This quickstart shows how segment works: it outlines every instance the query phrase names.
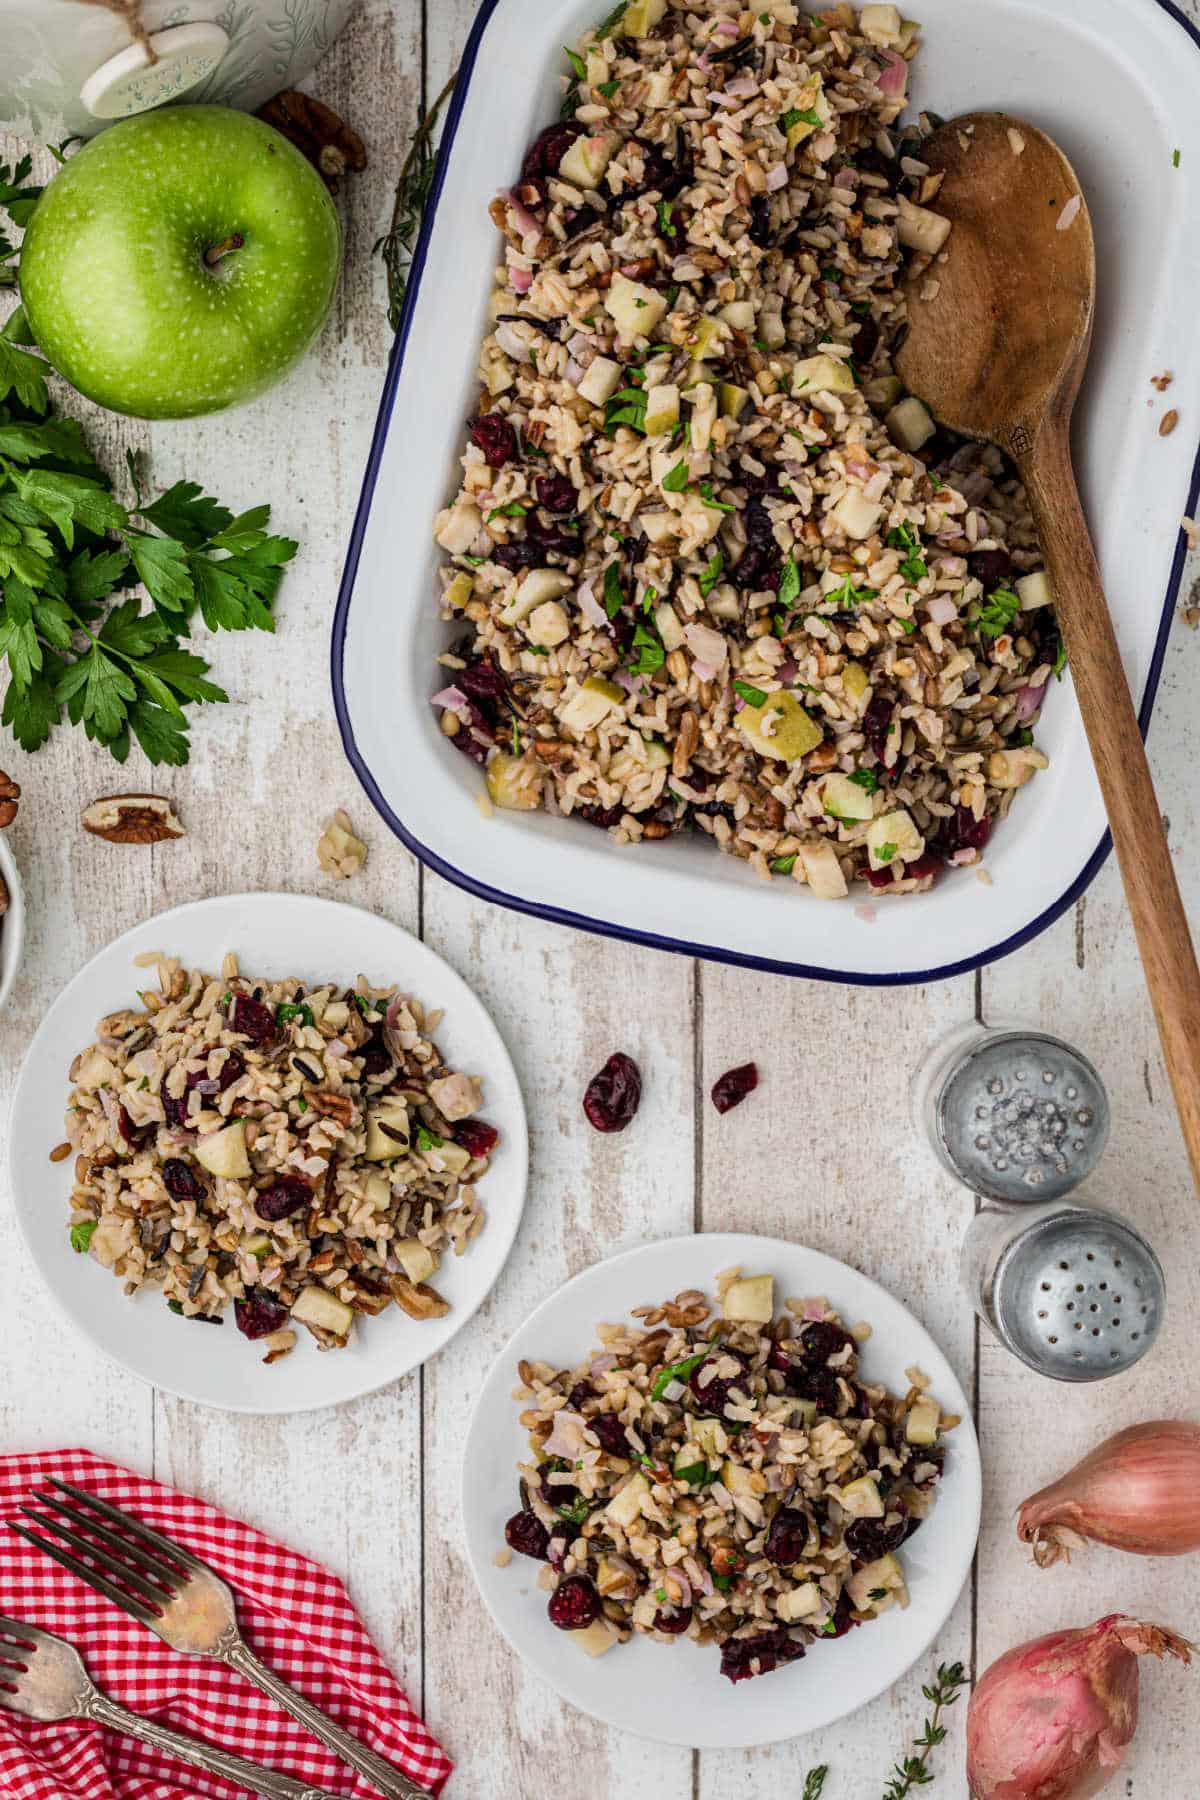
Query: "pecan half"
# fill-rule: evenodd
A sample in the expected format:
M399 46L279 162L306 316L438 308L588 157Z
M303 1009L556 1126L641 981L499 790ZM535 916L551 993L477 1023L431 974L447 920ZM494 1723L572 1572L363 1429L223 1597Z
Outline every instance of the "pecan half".
M425 1283L414 1284L402 1275L397 1274L389 1277L389 1284L395 1302L412 1318L422 1320L437 1318L450 1312L449 1304L431 1287Z
M0 917L2 917L7 913L10 903L10 897L8 888L4 878L0 875Z
M152 844L185 836L185 830L170 801L159 796L144 794L125 794L100 798L89 805L82 814L82 822L86 830L108 842L119 844Z
M349 1128L354 1119L356 1110L355 1103L349 1095L323 1090L305 1089L305 1096L310 1106L317 1112L336 1121L344 1127Z
M17 804L22 790L6 773L0 771L0 829L7 828L15 819L18 808Z
M287 138L316 168L331 191L336 191L340 177L347 172L361 172L367 165L366 148L359 134L345 124L335 112L322 102L299 90L289 89L279 93L261 107L257 115Z

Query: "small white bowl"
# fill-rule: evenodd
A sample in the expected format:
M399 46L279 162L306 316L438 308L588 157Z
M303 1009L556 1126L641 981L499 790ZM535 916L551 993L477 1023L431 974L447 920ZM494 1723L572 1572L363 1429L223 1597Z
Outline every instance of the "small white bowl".
M6 1004L20 964L23 952L25 917L22 885L16 862L4 833L0 833L0 873L8 890L9 904L7 912L0 920L0 1010Z

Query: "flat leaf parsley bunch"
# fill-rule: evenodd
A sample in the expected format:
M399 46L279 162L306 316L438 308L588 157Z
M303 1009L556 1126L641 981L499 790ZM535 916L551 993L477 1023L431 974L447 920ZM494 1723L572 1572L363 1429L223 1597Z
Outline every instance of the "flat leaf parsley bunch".
M192 482L179 481L154 501L144 499L136 458L128 457L134 504L117 502L76 421L52 414L42 361L12 341L0 334L0 646L11 676L1 718L26 751L38 750L65 715L123 763L135 738L151 763L184 764L189 756L187 705L229 698L208 676L210 664L184 646L197 613L210 630L274 629L272 607L285 565L297 553L296 541L269 533L270 507L263 505L236 516Z

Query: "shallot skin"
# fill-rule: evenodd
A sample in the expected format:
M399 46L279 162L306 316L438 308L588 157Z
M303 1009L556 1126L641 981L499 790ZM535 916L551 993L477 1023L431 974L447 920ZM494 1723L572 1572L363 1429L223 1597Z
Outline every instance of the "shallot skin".
M977 1686L969 1706L967 1722L967 1771L970 1800L1088 1800L1105 1788L1122 1763L1138 1722L1138 1656L1170 1654L1188 1663L1192 1646L1165 1628L1112 1614L1086 1629L1057 1632L1014 1648L991 1665Z
M1033 1544L1035 1562L1045 1569L1086 1539L1144 1556L1175 1556L1200 1550L1200 1425L1187 1421L1157 1420L1133 1426L1107 1439L1060 1479L1026 1500L1019 1510L1017 1528L1021 1541Z

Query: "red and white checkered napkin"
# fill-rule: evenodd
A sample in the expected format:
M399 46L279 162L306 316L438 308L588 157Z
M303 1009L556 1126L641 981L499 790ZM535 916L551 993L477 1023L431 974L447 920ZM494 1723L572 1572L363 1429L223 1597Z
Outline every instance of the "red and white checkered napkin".
M178 1540L228 1581L236 1593L240 1625L254 1652L321 1709L436 1795L453 1767L414 1711L368 1637L342 1586L329 1572L208 1505L77 1449L0 1458L0 1522L18 1516L18 1509L53 1476L83 1486ZM75 1645L100 1690L129 1709L281 1771L358 1800L377 1800L375 1790L237 1673L207 1659L179 1656L144 1628L15 1535L0 1527L0 1613L41 1626ZM92 1723L34 1724L0 1709L0 1794L23 1800L242 1800L245 1791Z

